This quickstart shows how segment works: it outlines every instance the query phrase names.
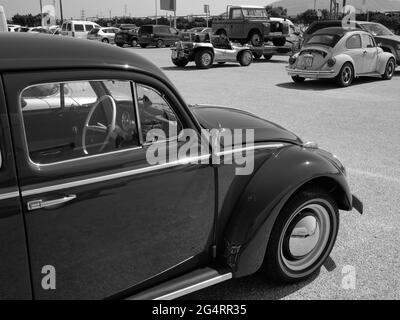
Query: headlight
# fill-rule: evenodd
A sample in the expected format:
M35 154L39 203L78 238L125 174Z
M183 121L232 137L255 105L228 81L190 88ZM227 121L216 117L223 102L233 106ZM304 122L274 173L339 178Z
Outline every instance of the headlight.
M291 56L289 59L289 64L292 65L296 62L297 58L295 56Z
M328 67L332 68L336 63L336 59L333 57L334 58L330 58L327 63Z

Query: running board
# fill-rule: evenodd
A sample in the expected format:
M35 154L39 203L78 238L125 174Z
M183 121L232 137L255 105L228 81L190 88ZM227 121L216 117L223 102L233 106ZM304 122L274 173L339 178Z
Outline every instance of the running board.
M172 300L220 283L232 279L232 273L227 271L224 272L209 268L200 269L170 281L128 298L125 300Z

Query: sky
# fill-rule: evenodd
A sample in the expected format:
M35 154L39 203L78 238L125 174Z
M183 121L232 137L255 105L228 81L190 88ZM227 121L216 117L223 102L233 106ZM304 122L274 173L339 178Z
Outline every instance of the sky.
M156 0L62 0L63 8L64 18L68 19L72 17L76 18L80 18L83 9L86 17L108 17L111 9L111 16L123 16L125 11L125 3L127 8L127 15L141 17L155 15L155 4ZM275 1L273 0L183 0L177 0L177 15L200 14L204 13L203 5L209 3L211 14L219 14L225 11L228 4L242 4L246 3L254 5L266 5ZM0 6L4 7L7 18L12 17L15 13L25 14L29 13L36 14L40 12L40 0L0 0ZM42 0L43 5L56 3L57 16L59 16L59 0ZM158 10L159 14L165 15L168 12ZM161 0L157 0L158 8Z

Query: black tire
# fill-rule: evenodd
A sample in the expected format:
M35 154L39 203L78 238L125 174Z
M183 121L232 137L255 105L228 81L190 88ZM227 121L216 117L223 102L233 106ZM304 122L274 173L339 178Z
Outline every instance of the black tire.
M292 80L296 83L302 83L306 80L305 79L304 77L296 76L292 76Z
M175 66L180 67L184 67L190 62L186 59L172 59L172 63L173 62Z
M116 43L118 47L122 47L121 48L125 45L121 43L120 43Z
M140 47L142 48L146 48L149 46L146 44L140 44Z
M272 41L274 46L280 47L285 45L286 43L286 38L274 38Z
M352 83L354 79L354 70L353 66L350 62L346 62L342 67L337 77L336 78L336 82L339 87L349 87Z
M164 41L162 39L158 39L160 40L157 40L156 45L157 48L163 48L164 46Z
M108 44L109 44L109 40L106 38L105 38L101 40L103 41L101 42Z
M396 64L394 59L392 58L390 58L387 64L385 69L385 73L382 75L382 79L385 80L391 80L393 77L395 72Z
M133 47L137 47L138 43L137 39L131 39L130 45Z
M263 44L264 43L263 38L261 33L257 31L253 32L249 35L248 41L252 46L257 47L261 47Z
M200 50L196 53L195 57L195 61L196 65L199 69L209 69L213 64L213 58L214 60L213 53L209 50Z
M303 281L317 273L330 254L336 241L339 228L339 214L338 205L328 192L318 188L313 188L299 192L291 198L281 211L273 228L270 238L264 263L262 270L267 276L280 283L291 283Z
M272 59L273 55L269 54L264 54L264 59L268 61Z
M227 34L225 30L221 30L217 31L216 35L220 36L223 35L227 37Z
M238 59L239 62L241 66L247 67L247 66L251 65L251 64L253 60L253 55L251 51L250 50L246 50L241 52L240 53Z

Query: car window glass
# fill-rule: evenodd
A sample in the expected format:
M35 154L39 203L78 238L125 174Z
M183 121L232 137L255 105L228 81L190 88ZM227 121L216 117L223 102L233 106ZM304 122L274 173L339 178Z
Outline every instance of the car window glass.
M124 81L99 81L85 81L45 84L40 84L24 89L21 96L21 105L28 151L31 160L36 164L43 165L78 159L94 155L98 155L130 149L138 146L139 142L136 121L134 101L130 82Z
M362 47L361 42L361 38L359 34L351 36L348 40L347 39L346 45L348 49L358 49Z
M153 142L151 131L154 130L163 130L167 139L170 139L174 137L173 132L179 133L182 129L182 126L170 105L162 95L156 90L144 85L137 85L138 104L139 114L143 137L145 142L149 143ZM170 128L174 128L172 132L170 132Z
M83 32L84 30L84 26L81 24L75 24L74 28L75 26L75 31L78 32Z
M86 31L91 31L94 27L95 26L87 24L85 25Z
M72 31L72 27L71 23L68 23L67 26L67 31Z
M363 48L371 48L375 47L375 44L371 36L366 34L363 34L362 36L363 44Z
M65 22L62 26L62 31L66 31L66 25Z
M235 9L233 10L232 11L232 19L241 19L243 18L242 11L241 9Z

